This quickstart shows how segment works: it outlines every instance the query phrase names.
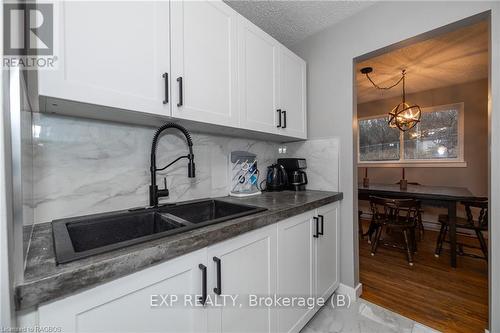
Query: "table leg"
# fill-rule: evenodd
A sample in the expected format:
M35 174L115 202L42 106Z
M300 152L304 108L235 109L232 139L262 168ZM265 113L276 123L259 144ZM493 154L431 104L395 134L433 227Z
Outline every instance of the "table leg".
M449 203L448 207L449 227L449 232L450 248L451 246L450 252L451 256L450 259L450 263L453 268L457 267L457 255L456 250L457 246L456 235L456 215L457 205L455 201Z

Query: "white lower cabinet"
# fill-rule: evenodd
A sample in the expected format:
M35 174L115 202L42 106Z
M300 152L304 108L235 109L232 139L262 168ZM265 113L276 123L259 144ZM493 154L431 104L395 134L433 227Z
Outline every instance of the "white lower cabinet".
M277 292L279 296L286 297L313 297L313 254L312 219L314 215L314 210L291 218L278 224L278 275ZM278 309L278 332L298 332L309 319L312 315L312 310L307 308L295 307L283 307Z
M299 215L278 223L278 273L277 292L279 296L309 298L311 302L321 296L325 301L335 290L339 284L338 273L339 254L338 241L338 203L332 203L315 210ZM279 308L278 313L278 332L299 332L312 317L318 309L318 307L305 306L301 307Z
M333 203L222 242L68 297L38 306L33 325L61 327L62 332L251 332L299 332L319 307L269 307L265 302L278 297L297 297L330 296L339 284L338 213L338 203ZM205 305L201 307L199 299L205 288L207 292Z
M206 313L202 307L184 307L182 303L172 303L174 307L169 307L164 304L156 307L151 306L152 298L156 300L156 304L163 302L159 295L178 295L181 302L183 295L200 295L202 288L202 273L198 265L206 262L206 248L136 273L113 281L75 295L39 307L39 325L61 327L62 332L170 332L201 332L206 331Z
M260 297L273 296L276 292L276 226L272 225L252 232L248 234L221 243L208 248L208 255L209 265L212 269L209 279L209 288L220 304L224 295L238 297L234 307L232 301L226 296L226 306L209 310L208 324L209 332L222 332L226 333L239 332L276 332L274 309L261 306L255 306L249 302L251 297ZM215 288L221 295L216 295Z
M328 298L339 285L339 250L338 246L339 242L338 238L339 234L338 217L338 203L334 203L321 207L317 210L317 214L322 231L322 235L319 235L315 243L315 296Z

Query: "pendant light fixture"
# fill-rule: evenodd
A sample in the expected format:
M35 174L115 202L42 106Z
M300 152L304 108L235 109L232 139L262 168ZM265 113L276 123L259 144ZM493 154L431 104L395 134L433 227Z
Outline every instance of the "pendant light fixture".
M399 130L404 132L409 130L418 124L421 118L421 109L418 105L407 103L406 100L405 82L406 72L403 68L401 78L396 82L394 84L387 87L381 87L374 82L369 75L373 71L373 67L365 67L361 69L361 73L366 75L366 76L373 86L381 90L388 90L393 88L402 83L402 102L395 106L389 113L389 126L393 128L398 128Z

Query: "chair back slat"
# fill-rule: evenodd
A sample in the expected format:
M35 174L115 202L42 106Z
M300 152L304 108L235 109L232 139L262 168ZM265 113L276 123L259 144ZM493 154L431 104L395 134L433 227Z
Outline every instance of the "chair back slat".
M480 229L487 230L488 228L488 198L477 198L473 200L463 201L460 204L464 205L466 214L467 222L469 225L479 227ZM477 216L477 219L474 217ZM473 214L476 212L477 214Z
M392 199L373 196L370 196L370 205L374 221L378 223L391 224L399 224L406 223L410 224L415 223L418 212L418 202L413 199Z

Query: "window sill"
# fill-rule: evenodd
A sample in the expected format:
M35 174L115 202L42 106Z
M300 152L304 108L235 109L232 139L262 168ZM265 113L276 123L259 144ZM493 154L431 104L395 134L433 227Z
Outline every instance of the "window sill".
M381 162L375 161L377 162L358 162L358 167L372 167L395 168L442 168L440 167L447 168L463 168L467 167L467 162L463 161L423 161L401 162Z

